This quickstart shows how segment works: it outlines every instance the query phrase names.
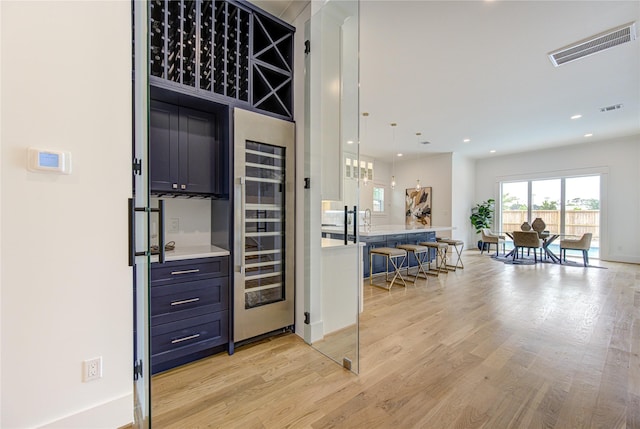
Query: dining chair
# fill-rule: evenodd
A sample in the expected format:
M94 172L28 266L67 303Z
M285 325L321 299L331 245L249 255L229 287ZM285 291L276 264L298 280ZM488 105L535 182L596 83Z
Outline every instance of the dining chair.
M530 249L534 249L534 261L537 262L537 253L540 249L540 258L542 262L543 241L544 240L540 239L537 231L515 231L511 234L513 234L514 251L512 255L512 259L515 260L518 254L518 250L522 250L525 248Z
M584 266L587 267L589 262L588 255L592 238L592 233L584 233L580 239L562 239L560 242L560 256L562 261L563 259L566 263L566 250L581 250L583 254L583 258Z
M487 247L487 251L490 252L491 244L496 244L496 256L498 256L499 249L499 245L502 244L503 249L503 253L505 253L505 236L493 233L489 228L483 228L481 232L482 236L481 254L483 253L486 243Z

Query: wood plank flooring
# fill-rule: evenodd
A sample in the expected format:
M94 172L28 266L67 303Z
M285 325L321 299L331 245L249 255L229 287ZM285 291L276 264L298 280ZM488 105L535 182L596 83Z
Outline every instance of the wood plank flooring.
M152 381L152 424L154 428L482 428L491 429L514 428L640 428L640 265L594 262L609 269L568 267L549 264L518 266L506 265L470 249L463 254L465 269L387 291L365 284L365 309L360 318L361 359L359 376L351 374L310 347L295 335L285 335L237 349L233 356L222 354L155 376Z

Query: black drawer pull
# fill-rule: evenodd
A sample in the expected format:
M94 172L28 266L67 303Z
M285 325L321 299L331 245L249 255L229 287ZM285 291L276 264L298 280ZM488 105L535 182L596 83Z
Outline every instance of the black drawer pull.
M200 272L200 269L191 269L189 270L175 271L171 272L171 275L178 275L187 274L196 273Z
M199 334L196 334L192 335L177 339L171 341L172 344L174 344L189 340L197 338L201 335Z
M188 299L179 301L175 301L170 303L171 306L175 306L184 304L196 302L200 300L200 298L198 297L196 298Z

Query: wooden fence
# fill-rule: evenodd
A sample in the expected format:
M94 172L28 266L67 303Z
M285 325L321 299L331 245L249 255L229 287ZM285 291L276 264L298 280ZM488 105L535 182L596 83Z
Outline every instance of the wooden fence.
M532 210L532 219L527 219L527 211L519 210L503 210L502 215L502 231L509 231L520 230L520 227L526 220L531 224L535 218L540 217L545 221L546 225L545 231L560 232L560 222L561 218L559 210ZM565 217L565 233L571 235L580 236L585 233L592 232L594 240L599 238L600 222L600 210L571 210L566 212Z

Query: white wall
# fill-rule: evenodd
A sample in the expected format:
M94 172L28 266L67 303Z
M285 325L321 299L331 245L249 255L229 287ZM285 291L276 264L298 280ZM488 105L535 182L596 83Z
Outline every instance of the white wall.
M177 247L207 245L211 243L211 199L162 198L165 202L165 243L171 241L175 241ZM158 229L154 216L152 218L152 227L151 243L157 245L158 241L157 233ZM177 232L173 232L170 228L174 219L177 219L177 223L179 227ZM151 197L150 207L157 207L159 198Z
M519 176L522 180L546 177L557 177L578 172L608 171L605 188L601 190L602 207L601 205L603 235L601 239L601 259L624 262L640 263L640 222L640 186L640 135L637 136L563 147L555 149L478 160L476 164L475 189L475 203L490 198L498 198L498 181Z
M405 224L405 193L407 188L412 188L416 186L416 180L419 179L422 186L432 187L432 226L458 226L452 223L452 154L441 154L432 156L414 157L395 162L396 187L392 194L392 209L390 219L390 224Z
M451 225L457 228L451 232L451 237L465 241L465 248L469 249L473 247L477 241L475 234L469 219L474 200L475 162L471 159L455 153L452 156L452 192ZM443 232L442 236L448 235ZM471 234L473 236L470 241Z
M131 25L130 2L41 2L1 1L0 5L2 50L1 113L1 280L1 428L37 427L51 424L58 427L115 428L133 421L132 372L132 274L126 260L127 234L126 200L131 193ZM72 151L73 173L67 177L26 172L26 151L28 146ZM103 378L86 384L81 381L82 360L99 356L103 358Z

